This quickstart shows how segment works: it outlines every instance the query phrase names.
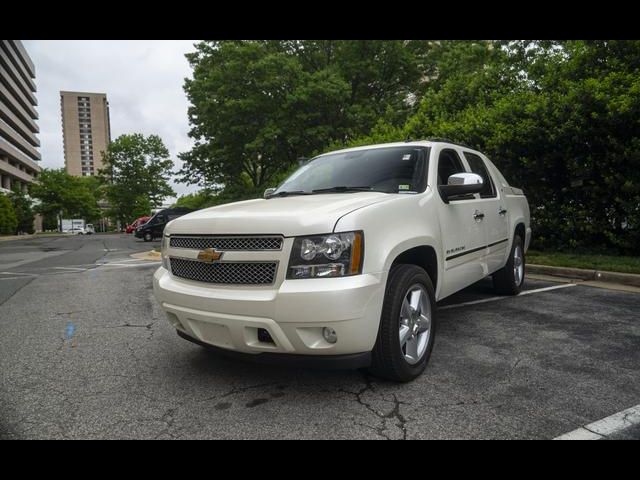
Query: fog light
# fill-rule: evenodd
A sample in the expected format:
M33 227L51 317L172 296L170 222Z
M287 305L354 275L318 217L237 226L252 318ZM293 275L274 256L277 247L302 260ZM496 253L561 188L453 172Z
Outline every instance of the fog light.
M336 343L337 339L337 334L333 328L328 327L324 327L322 332L324 338L327 342L332 344Z

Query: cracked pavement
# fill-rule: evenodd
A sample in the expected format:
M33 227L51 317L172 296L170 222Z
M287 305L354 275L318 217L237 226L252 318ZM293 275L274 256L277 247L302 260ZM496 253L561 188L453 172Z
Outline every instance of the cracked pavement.
M99 236L8 242L0 246L0 438L140 438L153 439L208 438L344 439L491 438L551 438L640 403L640 295L580 286L440 311L438 330L430 363L422 377L406 385L383 381L360 371L323 371L242 362L217 355L178 337L158 309L151 292L151 277L157 263L131 262L131 268L121 266L130 253L152 247L125 235ZM493 296L487 282L482 282L445 301L452 304ZM638 428L620 434L618 438L640 438ZM526 289L549 286L549 282L527 281ZM75 330L69 339L66 330L70 321Z

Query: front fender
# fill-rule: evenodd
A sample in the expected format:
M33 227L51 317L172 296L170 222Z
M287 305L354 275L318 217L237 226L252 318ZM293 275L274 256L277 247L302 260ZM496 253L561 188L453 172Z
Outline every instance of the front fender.
M365 240L363 273L382 273L386 283L386 277L394 260L402 253L412 248L422 246L432 247L436 253L438 278L442 278L443 262L441 256L440 227L434 203L429 200L433 197L432 192L428 191L423 194L417 195L401 195L390 201L376 204L359 209L339 219L336 225L335 231L363 230ZM435 289L439 290L440 281Z

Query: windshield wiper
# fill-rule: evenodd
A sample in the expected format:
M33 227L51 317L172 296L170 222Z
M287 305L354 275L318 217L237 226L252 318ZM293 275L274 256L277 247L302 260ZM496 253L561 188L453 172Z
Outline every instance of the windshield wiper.
M371 191L375 191L385 193L389 192L384 192L380 190L374 190L369 186L335 186L333 187L312 190L312 193L338 192L348 192Z
M299 191L283 191L271 194L266 198L278 197L282 197L292 195L308 195L311 193L301 190L297 190Z

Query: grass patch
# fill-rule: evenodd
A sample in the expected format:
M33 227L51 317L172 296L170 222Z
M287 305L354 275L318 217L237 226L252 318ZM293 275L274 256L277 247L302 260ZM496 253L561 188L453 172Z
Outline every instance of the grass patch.
M530 250L527 253L527 263L543 265L598 270L615 272L640 274L640 257L603 255L595 254L577 254L558 252L545 252Z

